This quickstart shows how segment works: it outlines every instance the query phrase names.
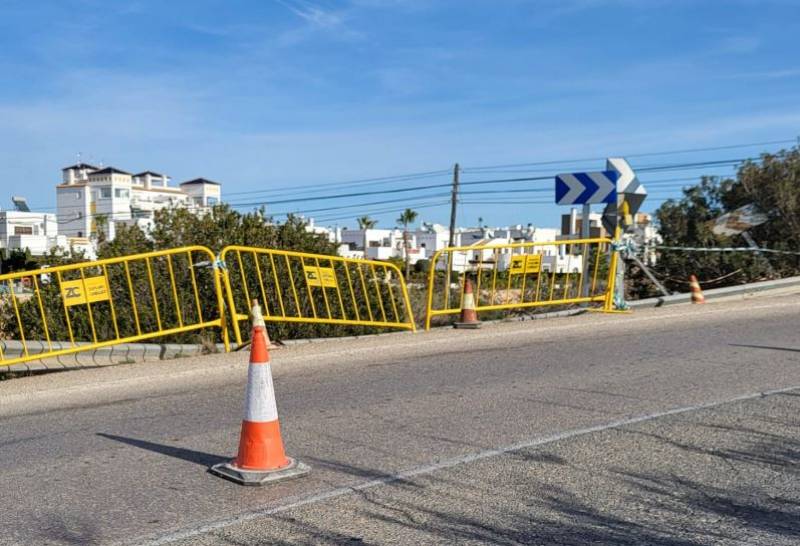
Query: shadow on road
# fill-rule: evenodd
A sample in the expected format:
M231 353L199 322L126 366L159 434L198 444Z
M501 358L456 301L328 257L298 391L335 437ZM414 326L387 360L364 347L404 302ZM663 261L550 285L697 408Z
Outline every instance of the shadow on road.
M769 346L758 345L746 344L742 344L730 343L729 346L737 347L750 348L772 350L781 351L796 352L800 352L800 348L781 347Z
M157 453L201 465L206 466L228 461L231 457L224 457L219 455L207 453L190 449L160 444L144 440L120 436L104 433L97 433L98 436Z

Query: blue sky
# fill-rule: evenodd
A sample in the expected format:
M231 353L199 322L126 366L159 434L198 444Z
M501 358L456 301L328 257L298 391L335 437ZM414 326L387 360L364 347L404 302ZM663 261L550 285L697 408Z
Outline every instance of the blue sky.
M464 180L533 176L571 170L602 169L602 160L578 162L570 160L794 139L800 134L800 2L789 0L541 0L537 1L301 0L208 1L0 0L0 164L5 172L0 206L9 207L11 194L24 194L35 208L53 207L61 168L82 158L136 172L149 169L170 174L175 182L202 176L223 182L223 195L245 209L264 201L272 212L302 211L394 199L394 203L316 212L325 223L353 226L358 214L369 211L385 227L393 225L401 207L419 208L423 220L447 223L449 208L444 204L441 188L384 196L269 204L274 200L447 183L455 161L465 167ZM525 202L553 200L549 181L497 184L490 188L539 189L539 193L465 195L458 224L477 223L555 225L563 206ZM747 148L631 158L634 167L744 157L782 147L772 144ZM642 182L680 179L673 185L655 183L647 211L702 171L641 174ZM370 182L359 186L342 186L341 181L433 171L444 172L410 180ZM472 167L567 160L560 164L477 170ZM721 168L703 170L711 175L731 172Z

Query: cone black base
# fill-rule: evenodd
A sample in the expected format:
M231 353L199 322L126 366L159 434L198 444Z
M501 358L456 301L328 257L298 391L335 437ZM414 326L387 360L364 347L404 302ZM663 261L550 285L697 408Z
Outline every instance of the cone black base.
M481 322L454 322L453 327L459 329L479 329L481 326Z
M234 466L233 462L226 463L222 463L212 466L209 470L211 473L239 484L247 486L261 486L278 481L300 477L307 474L312 470L309 466L294 459L288 458L290 462L286 467L280 469L269 471L246 470Z

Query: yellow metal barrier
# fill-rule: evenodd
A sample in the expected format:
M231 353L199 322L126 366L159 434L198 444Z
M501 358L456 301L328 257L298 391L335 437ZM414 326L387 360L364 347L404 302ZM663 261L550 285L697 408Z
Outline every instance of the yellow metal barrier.
M220 276L215 268L215 255L208 249L200 245L15 273L0 275L0 332L4 343L0 343L0 366L54 357L124 343L129 343L208 328L220 328L227 349L228 341Z
M610 310L613 302L613 280L617 253L611 250L611 239L595 238L544 242L478 245L446 248L435 253L431 260L428 283L426 329L430 329L432 317L460 313L465 280L469 274L473 285L476 311L484 311L601 302L605 310Z
M228 246L220 253L220 260L224 267L224 280L235 341L241 345L243 336L238 322L249 319L249 311L253 297L261 300L265 321L371 326L416 330L405 281L399 269L391 263L334 256L242 246Z

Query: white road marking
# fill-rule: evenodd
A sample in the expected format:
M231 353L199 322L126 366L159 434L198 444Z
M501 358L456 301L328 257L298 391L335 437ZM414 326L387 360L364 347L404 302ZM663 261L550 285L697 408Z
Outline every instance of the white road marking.
M687 406L613 421L603 424L561 432L498 448L475 453L413 468L381 478L362 482L355 485L335 488L315 495L298 498L278 506L256 510L212 523L165 535L152 541L141 543L147 546L159 546L213 532L238 524L333 499L396 482L434 473L439 471L533 447L538 447L563 440L631 425L669 416L718 407L726 404L799 390L800 386L751 393L709 403Z

